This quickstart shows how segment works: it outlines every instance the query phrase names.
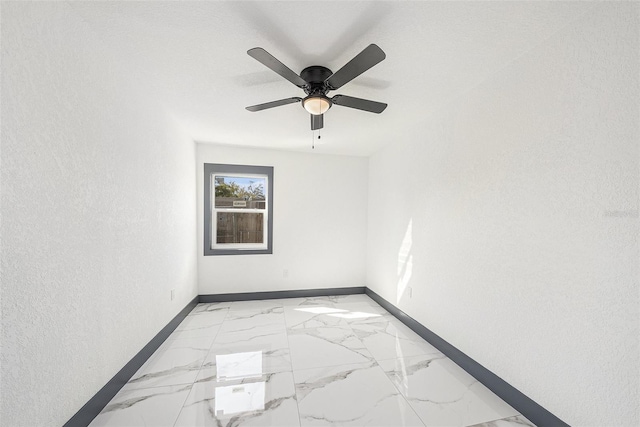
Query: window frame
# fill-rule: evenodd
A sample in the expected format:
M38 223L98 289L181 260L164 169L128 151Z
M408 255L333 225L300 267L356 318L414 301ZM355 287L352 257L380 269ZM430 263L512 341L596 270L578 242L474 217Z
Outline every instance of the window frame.
M240 255L273 254L273 166L260 166L225 164L218 164L204 163L204 256L223 255ZM259 210L263 215L266 227L263 227L263 241L266 240L266 247L257 249L254 245L263 245L265 244L223 244L226 248L221 248L214 242L216 223L213 216L215 212L215 196L212 192L215 188L213 181L215 175L248 177L257 176L266 178L266 184L265 194L266 206L264 210ZM255 210L237 209L241 213L255 213ZM223 208L218 211L235 212L232 208ZM225 245L234 245L232 247Z

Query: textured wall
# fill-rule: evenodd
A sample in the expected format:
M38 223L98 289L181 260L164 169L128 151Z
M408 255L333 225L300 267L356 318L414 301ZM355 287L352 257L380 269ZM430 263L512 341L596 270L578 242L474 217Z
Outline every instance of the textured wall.
M199 253L198 272L199 292L204 294L359 286L364 286L367 209L367 158L294 153L284 151L234 148L219 145L197 144L198 190L198 248ZM273 255L220 256L203 256L203 163L223 163L274 166L274 192ZM283 270L289 271L286 278Z
M403 143L386 149L369 159L368 286L573 426L639 426L639 263L638 236L640 77L639 10L638 3L600 3L584 15L440 111L439 115L406 131Z
M197 294L196 275L195 204L195 148L192 141L184 136L144 88L144 77L130 74L126 64L119 63L117 52L109 52L84 22L75 18L64 3L2 3L2 150L1 154L2 202L2 420L4 426L56 426L64 423ZM176 299L170 301L170 289L176 289Z

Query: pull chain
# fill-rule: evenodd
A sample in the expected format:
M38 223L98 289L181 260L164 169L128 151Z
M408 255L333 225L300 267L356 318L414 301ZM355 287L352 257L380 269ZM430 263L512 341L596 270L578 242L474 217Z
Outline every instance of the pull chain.
M315 130L313 130L312 133L312 149L315 149L315 138L316 140L315 134ZM319 140L321 139L320 130L318 130L318 134L317 139Z

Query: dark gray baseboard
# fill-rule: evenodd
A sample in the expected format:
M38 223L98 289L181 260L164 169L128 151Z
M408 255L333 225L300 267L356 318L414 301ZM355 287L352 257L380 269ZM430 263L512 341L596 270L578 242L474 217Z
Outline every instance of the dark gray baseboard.
M340 295L364 294L367 288L363 286L361 287L331 288L323 289L298 290L276 291L260 292L238 293L218 294L200 295L199 303L204 303L253 300L310 297Z
M475 378L499 397L536 425L547 427L568 427L570 426L489 370L471 358L451 344L415 320L370 289L366 287L366 294L394 316L435 347L446 356Z
M159 347L171 334L190 312L194 309L198 302L199 297L197 296L190 302L141 350L104 386L70 419L65 423L63 427L87 427L92 421L104 408L137 371Z

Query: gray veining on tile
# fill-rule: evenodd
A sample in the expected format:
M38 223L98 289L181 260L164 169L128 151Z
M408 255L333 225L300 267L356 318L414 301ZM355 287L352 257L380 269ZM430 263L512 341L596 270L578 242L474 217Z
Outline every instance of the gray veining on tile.
M446 357L435 355L422 355L403 358L379 361L381 367L415 410L418 415L426 425L453 426L461 427L518 415L517 411L500 399L488 389Z
M357 426L424 426L413 410L375 362L367 363L335 366L294 371L300 416L301 426L329 425Z
M306 329L331 326L348 326L347 321L341 316L349 312L346 310L324 305L318 305L314 306L304 306L286 307L284 312L286 325L290 329Z
M273 331L260 334L246 333L228 333L219 335L213 345L198 375L197 381L216 379L233 379L249 375L287 371L291 371L291 362L286 331Z
M227 315L226 309L224 310L207 312L196 315L189 315L180 323L172 335L172 339L179 338L206 337L214 338L216 335Z
M284 307L295 307L318 306L331 306L334 304L326 297L321 296L317 297L311 297L291 298L274 300L274 302L277 302Z
M139 389L131 389L126 385L91 423L90 427L115 426L149 426L168 427L173 426L191 388L191 384L187 385Z
M231 303L230 308L232 312L257 310L259 311L264 310L268 310L274 308L282 308L283 304L279 301L281 300L272 299L270 300L259 300L239 301L235 301Z
M220 333L252 333L258 335L265 332L280 331L285 331L285 325L284 310L282 306L257 308L236 310L231 309L220 329Z
M207 426L213 425L234 427L257 426L300 426L292 372L281 372L261 375L241 380L223 382L207 381L194 384L176 423L176 427Z
M357 337L363 342L366 347L377 360L381 360L428 354L441 354L438 350L404 325L404 324L382 320L377 322L373 321L366 323L355 323L351 324L352 329Z
M474 425L468 427L536 427L533 423L520 414L518 416L492 421Z
M216 303L201 303L197 305L194 309L189 315L193 315L202 314L221 311L226 312L230 306L232 302L218 302Z
M213 342L213 338L196 337L194 338L169 340L162 345L151 357L133 376L128 382L128 386L138 388L156 387L160 386L182 384L190 384L194 382Z
M322 327L307 329L288 329L290 351L294 370L317 367L367 362L372 361L373 357L362 343L348 327Z

